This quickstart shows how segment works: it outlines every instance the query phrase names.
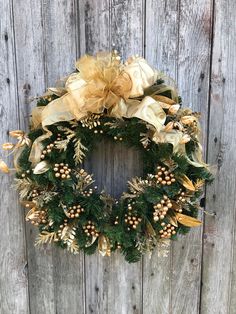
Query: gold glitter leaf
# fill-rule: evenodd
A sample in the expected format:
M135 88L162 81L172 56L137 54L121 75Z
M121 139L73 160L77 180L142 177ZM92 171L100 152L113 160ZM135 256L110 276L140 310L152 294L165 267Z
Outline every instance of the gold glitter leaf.
M176 227L178 227L178 221L176 216L169 216L168 219L171 224Z
M108 238L103 235L100 235L98 239L98 249L101 255L104 256L110 256L111 252L110 247L110 243Z
M153 227L149 221L148 221L146 225L147 229L148 235L153 236L157 235L156 234L156 233Z
M34 174L40 174L44 173L48 171L50 167L47 161L43 161L39 162L36 166L33 171Z
M10 171L6 163L2 160L0 160L0 171L4 172L5 173L9 173Z
M9 150L13 149L15 145L11 143L6 143L2 144L3 151L4 150Z
M184 215L185 214L176 213L176 215L175 215L177 219L177 221L183 225L190 227L196 227L202 224L203 223L199 220L190 216Z
M16 138L23 137L25 133L24 131L20 130L13 130L15 131L10 131L9 134L10 136Z
M196 190L194 185L192 181L185 175L180 175L182 176L178 176L177 179L185 188L191 191L195 191Z

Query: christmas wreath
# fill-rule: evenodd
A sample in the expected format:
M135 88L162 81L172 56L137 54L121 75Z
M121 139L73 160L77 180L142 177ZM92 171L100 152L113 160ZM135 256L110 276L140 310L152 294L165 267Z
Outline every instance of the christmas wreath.
M37 106L33 109L29 134L19 130L11 131L10 136L17 139L17 143L4 143L2 149L14 151L15 186L19 191L21 203L27 209L26 220L39 228L39 235L36 244L53 243L76 254L80 249L90 255L98 249L103 256L109 255L118 248L129 262L137 262L144 252L153 250L158 241L177 238L178 234L186 233L190 228L202 224L196 217L200 208L199 201L204 183L211 181L212 177L207 165L202 161L202 150L200 141L199 113L182 107L181 100L171 80L152 68L143 58L136 56L130 57L125 63L121 62L120 57L115 50L110 53L99 53L95 56L84 55L76 64L76 71L64 79L59 81L56 88L49 88L47 92L37 99ZM103 138L135 148L141 154L143 161L143 177L135 177L128 182L128 187L119 200L115 200L104 191L99 191L94 184L93 177L82 166L85 158ZM3 160L0 160L0 169L6 173L11 171Z

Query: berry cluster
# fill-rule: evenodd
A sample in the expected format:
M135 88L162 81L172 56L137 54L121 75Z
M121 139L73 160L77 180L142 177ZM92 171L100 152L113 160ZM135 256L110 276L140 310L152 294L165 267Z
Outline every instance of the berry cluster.
M75 205L68 207L67 212L67 216L70 218L78 218L83 211L84 213L84 208L80 206L82 205L79 204L77 205Z
M88 222L84 227L83 225L84 232L85 232L87 236L94 236L98 237L99 236L99 232L96 228L94 223L92 221L88 221Z
M41 160L44 159L45 159L46 155L51 153L53 148L54 148L58 141L61 141L62 139L60 133L59 135L58 133L57 138L53 143L47 145L45 149L42 152L41 156Z
M156 173L155 177L160 184L165 185L170 185L176 181L173 174L168 170L164 167L158 166L157 169L157 175Z
M72 170L68 167L68 164L61 163L59 164L55 164L53 169L55 173L55 177L63 179L69 179L71 177L70 174Z
M172 203L169 198L165 195L164 195L162 200L158 203L153 206L154 209L153 216L154 221L156 222L160 220L164 219L169 209L172 208Z
M125 214L125 223L129 225L128 230L130 230L130 228L136 229L138 225L139 225L142 220L141 218L135 215L127 214Z
M167 224L164 222L161 223L162 228L159 232L161 238L170 238L171 236L176 234L175 228L174 226L170 224Z

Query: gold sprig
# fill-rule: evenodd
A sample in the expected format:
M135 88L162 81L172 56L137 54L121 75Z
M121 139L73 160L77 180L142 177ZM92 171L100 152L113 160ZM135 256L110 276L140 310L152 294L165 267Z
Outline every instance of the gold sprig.
M76 179L77 177L78 181L75 187L77 189L81 191L85 190L87 187L91 185L94 181L92 177L92 175L88 174L85 170L81 168L76 174Z
M39 233L38 237L35 243L36 247L38 245L54 242L57 242L58 241L58 237L56 232L51 232L44 230L40 233Z
M35 184L28 178L24 178L20 179L16 178L15 177L13 186L18 190L20 198L20 200L22 200L27 197L29 193L35 186Z
M75 161L76 164L82 163L83 160L85 156L85 153L88 149L81 143L81 139L77 139L75 143L74 149L75 147L75 152L73 157Z

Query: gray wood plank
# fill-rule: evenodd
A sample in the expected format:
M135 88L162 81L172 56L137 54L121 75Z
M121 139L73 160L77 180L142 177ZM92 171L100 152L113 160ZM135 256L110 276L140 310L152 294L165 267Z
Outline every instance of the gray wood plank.
M177 78L178 39L178 1L158 1L146 0L146 57L149 62L159 70L172 77ZM165 245L157 247L153 253L151 259L146 255L144 259L143 276L143 313L147 314L152 313L158 313L169 314L171 306L171 247L168 241Z
M13 175L6 175L0 174L0 219L2 227L0 246L1 257L0 262L0 312L5 314L18 313L29 313L28 300L28 289L27 266L25 239L25 233L23 215L23 211L20 210L16 193L11 187L12 183ZM0 6L1 15L0 32L0 53L1 57L0 62L0 125L1 129L0 140L0 144L10 141L8 131L14 129L19 128L19 112L17 94L17 82L15 58L14 25L12 13L12 5L11 1L1 1ZM11 157L6 161L10 163Z
M236 145L235 118L236 114L234 101L236 73L235 58L236 44L235 40L236 26L233 14L236 10L236 6L235 1L217 1L215 3L214 28L214 36L212 56L211 87L209 131L208 162L216 165L216 177L214 183L207 188L207 210L216 212L216 217L207 216L204 234L203 282L202 291L201 313L236 313L235 300L235 206L235 194L236 190L235 181L235 151Z
M140 0L133 1L115 0L111 0L111 45L120 52L121 56L124 60L128 57L135 54L144 55L144 1ZM117 253L111 260L111 272L110 282L118 282L113 289L113 299L110 301L108 313L112 312L112 308L115 313L142 313L142 261L129 266L121 254ZM115 144L112 150L113 154L114 165L111 171L113 174L113 187L112 194L119 195L127 189L127 180L135 176L142 174L142 162L138 153L132 149L128 149L121 144L117 145Z
M179 46L178 69L178 84L181 95L183 99L183 106L190 107L194 110L201 112L201 116L202 136L204 144L206 145L208 113L208 95L209 81L211 25L211 0L191 1L185 0L180 2L179 29ZM202 228L193 228L187 236L184 236L177 241L173 243L172 258L171 292L172 296L171 304L173 313L199 313L199 308L201 281L202 238Z
M45 83L46 79L45 75L44 62L45 57L43 29L42 10L41 2L27 0L24 2L14 2L14 19L15 27L16 55L18 79L17 83L18 85L20 109L20 120L21 128L25 130L28 128L28 122L31 108L36 104L33 103L29 104L29 100L34 97L43 93L46 87ZM40 313L44 312L51 313L55 313L54 291L52 257L52 250L46 247L39 249L34 246L35 239L38 233L37 229L28 223L26 224L27 238L27 247L29 274L29 281L30 309L31 313Z
M80 0L79 3L79 18L80 40L80 54L82 55L86 53L94 55L98 51L110 51L110 27L109 29L110 21L110 4L109 0L96 1L90 0Z
M44 12L44 31L45 53L45 66L46 70L47 86L55 86L55 82L60 78L74 71L74 64L77 58L78 46L78 32L77 7L74 0L67 1L56 1L44 2L43 10ZM53 284L54 292L55 312L59 314L70 313L70 314L83 313L84 309L84 259L83 253L76 255L72 255L68 252L53 248L52 254L53 268Z
M86 257L86 308L88 313L140 313L142 305L141 274L141 263L134 265L127 265L119 253L109 258L103 258L99 255ZM111 11L109 11L109 2L105 1L96 4L92 1L85 1L83 5L84 12L80 20L81 30L84 30L84 36L82 33L80 38L84 38L84 42L81 46L81 53L84 52L94 53L98 50L108 50L112 46L122 53L125 58L128 54L141 53L143 40L142 33L142 1L138 1L130 3L127 1L111 1ZM139 174L140 164L138 155L132 151L128 151L121 145L115 145L111 143L104 143L98 147L98 149L91 158L89 165L90 171L94 172L99 187L105 187L112 195L119 196L122 191L126 189L126 179ZM125 40L119 41L125 36Z

